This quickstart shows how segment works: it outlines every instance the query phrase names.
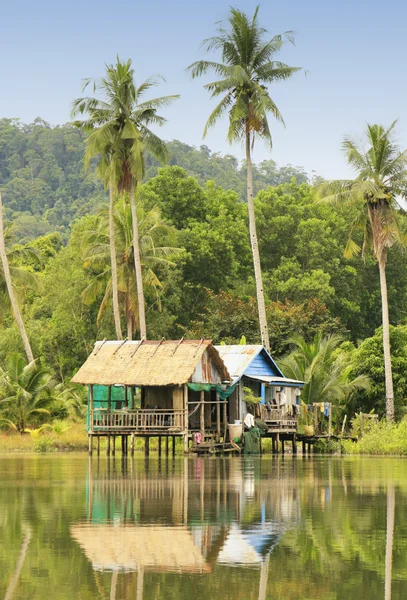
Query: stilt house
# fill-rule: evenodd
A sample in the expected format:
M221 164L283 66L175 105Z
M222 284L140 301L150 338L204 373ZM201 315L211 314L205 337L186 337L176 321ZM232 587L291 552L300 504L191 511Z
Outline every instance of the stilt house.
M227 402L224 393L231 380L228 371L211 341L203 340L196 341L185 340L173 341L105 341L97 342L91 355L73 378L72 382L88 385L89 392L88 415L88 432L91 450L93 437L108 436L108 452L111 436L122 436L122 444L125 452L129 436L133 445L135 436L156 437L181 436L184 440L184 448L188 449L188 441L196 431L200 431L204 439L224 435L227 425Z
M268 424L269 432L279 433L295 433L297 428L297 407L303 382L286 378L273 359L262 345L221 345L215 346L231 377L231 389L233 390L228 399L228 414L229 424L237 420L243 420L248 412L253 412ZM255 408L249 407L246 401L249 395L260 400Z

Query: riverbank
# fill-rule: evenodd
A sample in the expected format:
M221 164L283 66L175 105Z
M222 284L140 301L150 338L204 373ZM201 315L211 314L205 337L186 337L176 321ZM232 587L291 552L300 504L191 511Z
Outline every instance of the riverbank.
M79 422L65 422L59 427L47 431L28 433L21 435L15 431L0 432L0 452L35 452L39 453L50 452L67 452L88 451L88 439L84 423ZM373 424L361 439L356 442L349 440L319 444L315 448L317 454L333 454L386 456L407 456L407 419L397 424L393 424L383 421ZM135 439L135 451L144 452L144 439ZM153 437L150 441L150 451L155 452L158 447L157 439ZM271 440L264 440L263 448L266 453L271 453ZM177 440L176 454L184 452L181 440ZM104 453L106 441L102 437L100 450ZM118 447L116 452L121 453Z

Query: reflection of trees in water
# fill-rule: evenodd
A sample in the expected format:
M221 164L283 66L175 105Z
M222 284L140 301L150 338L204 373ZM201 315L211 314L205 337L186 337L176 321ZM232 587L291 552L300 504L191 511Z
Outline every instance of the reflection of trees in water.
M402 461L301 459L192 459L169 461L94 460L85 483L83 479L83 461L66 457L51 460L39 457L26 469L22 460L16 459L7 471L12 485L0 486L0 536L8 551L0 553L0 570L7 575L0 578L0 599L4 596L19 567L23 546L25 556L12 595L24 597L20 585L32 598L44 596L45 591L60 586L59 600L70 597L97 598L140 598L143 589L144 600L156 598L219 597L226 600L242 597L277 598L282 600L325 599L332 597L343 600L352 594L361 599L382 598L396 600L405 597L406 560L404 542L406 527L403 516L406 508L407 468ZM134 532L151 528L152 536L173 526L193 544L200 556L198 573L188 568L187 560L160 570L160 556L156 556L156 564L144 565L142 559L134 572L115 569L96 570L71 535L72 525L91 527L105 526L133 528ZM252 567L243 569L237 547L238 541L241 549L252 552ZM27 545L23 523L32 531L31 541Z

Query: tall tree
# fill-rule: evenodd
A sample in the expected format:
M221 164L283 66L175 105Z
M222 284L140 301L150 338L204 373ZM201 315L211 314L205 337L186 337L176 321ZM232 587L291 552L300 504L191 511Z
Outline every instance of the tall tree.
M368 148L360 148L351 138L345 137L342 146L350 166L358 173L356 179L326 182L319 188L319 196L329 202L355 207L357 214L351 226L349 238L345 251L345 256L350 257L360 252L364 255L370 251L377 261L379 270L382 311L383 339L386 397L386 415L388 420L394 421L394 397L389 330L389 313L386 274L387 250L397 243L404 244L404 238L399 228L398 219L399 207L397 197L407 198L407 150L401 152L394 140L395 121L387 128L377 124L367 125L365 136L368 144ZM353 238L357 232L361 233L362 245L358 244Z
M157 269L174 266L173 259L180 254L180 250L169 245L175 237L175 230L162 220L160 209L156 207L146 212L140 204L137 208L140 256L141 263L143 267L143 281L147 297L151 298L161 308L160 290L163 284L157 275ZM126 318L128 340L132 339L136 324L139 324L138 288L134 271L132 213L128 202L123 199L115 205L114 221L118 263L118 286L120 306ZM84 251L85 267L90 267L93 273L92 282L83 290L82 298L85 304L91 304L103 295L98 316L98 321L110 302L111 296L112 275L109 263L108 213L106 209L101 209L96 227L88 231L84 237Z
M3 213L2 197L0 192L0 257L2 265L4 278L6 283L8 294L15 320L18 326L26 354L29 362L33 362L34 358L30 343L26 331L21 312L15 294L10 272L10 268L6 251L4 236Z
M283 123L282 115L269 94L267 85L290 78L300 68L292 67L274 59L276 55L287 41L293 42L292 33L288 32L274 36L268 41L263 40L267 30L261 27L258 20L259 6L251 18L240 10L231 7L228 30L222 24L218 28L218 35L204 41L207 51L218 50L222 53L222 63L204 60L193 63L188 68L194 78L213 72L221 79L204 85L213 97L224 96L210 115L205 127L204 134L228 111L229 125L227 138L230 143L240 141L245 143L247 172L247 195L250 237L253 259L261 338L263 345L270 350L259 249L256 231L251 153L257 135L263 139L271 149L272 139L267 117L269 113Z
M117 335L121 339L117 276L117 268L115 264L113 191L117 185L118 192L128 192L130 197L133 233L133 254L137 285L140 337L146 339L147 335L142 270L140 255L138 225L136 213L135 188L143 179L145 167L145 151L149 151L160 161L165 162L169 154L163 141L151 131L150 126L162 126L166 120L158 114L158 110L171 104L179 96L166 96L140 102L145 93L159 83L157 79L149 78L138 87L135 82L131 59L124 62L117 58L116 64L106 66L106 76L99 81L86 80L84 89L93 81L93 89L102 91L105 99L100 101L94 97L86 97L75 100L72 114L87 114L89 119L75 123L90 133L87 142L86 156L88 161L95 156L101 155L101 172L110 175L110 233L113 305Z

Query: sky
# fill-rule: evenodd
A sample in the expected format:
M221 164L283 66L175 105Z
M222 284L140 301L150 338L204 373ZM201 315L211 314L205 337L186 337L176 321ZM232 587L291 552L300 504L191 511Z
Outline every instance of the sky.
M242 159L244 149L238 144L229 146L226 140L227 121L221 122L202 140L203 127L215 103L203 88L203 80L191 80L185 68L194 61L206 57L206 51L200 47L201 41L215 33L215 23L227 19L230 4L251 14L258 2L250 0L114 0L71 0L67 2L51 0L0 0L0 118L18 118L27 124L39 116L53 125L69 121L72 101L81 94L81 81L87 77L97 77L103 74L105 64L114 62L117 54L123 59L132 58L138 84L150 75L162 75L165 79L153 95L181 94L181 99L164 112L169 121L159 133L165 140L177 139L193 146L207 145L213 152L230 153ZM255 144L254 160L258 162L272 158L280 165L291 164L331 179L351 176L341 151L341 142L345 134L362 141L364 124L373 122L387 125L398 118L397 137L403 149L407 146L407 80L405 72L407 3L402 0L287 0L263 0L260 4L260 22L272 35L289 30L295 30L296 45L284 47L278 58L289 65L303 67L306 72L297 73L290 81L273 85L270 92L283 115L286 127L270 120L273 137L273 150L269 150L260 141Z

